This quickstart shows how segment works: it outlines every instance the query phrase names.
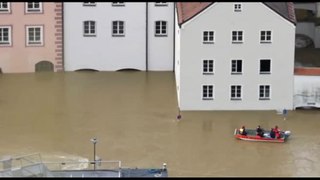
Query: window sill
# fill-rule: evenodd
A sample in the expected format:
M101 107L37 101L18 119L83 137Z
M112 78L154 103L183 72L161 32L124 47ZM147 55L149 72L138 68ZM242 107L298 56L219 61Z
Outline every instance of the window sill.
M125 35L119 35L113 34L112 37L125 37Z
M242 72L232 72L231 75L242 75Z
M203 75L214 75L214 73L212 72L203 72Z
M27 47L43 47L44 45L40 43L29 43L28 42Z
M229 100L236 101L241 101L243 99L239 98L232 98Z
M242 44L244 42L240 41L232 41L232 44Z
M259 100L265 101L270 100L270 98L259 98Z
M96 37L95 33L94 35L86 34L85 34L82 36L87 37Z
M202 98L202 100L208 101L209 100L214 100L214 98Z
M156 4L154 5L158 7L158 6L162 7L160 6L164 7L162 6L168 6L168 4Z
M260 44L271 44L273 42L269 41L260 41Z
M214 42L206 41L204 41L203 44L214 44Z
M272 73L268 72L260 72L260 75L270 75Z
M166 33L165 35L157 35L156 33L155 37L167 37Z

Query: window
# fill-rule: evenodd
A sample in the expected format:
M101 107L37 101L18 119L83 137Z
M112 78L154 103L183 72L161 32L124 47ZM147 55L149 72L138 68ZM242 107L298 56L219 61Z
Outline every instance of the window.
M260 42L263 43L271 43L271 31L261 31L260 34Z
M231 74L241 74L242 72L242 60L232 60L231 63Z
M203 60L203 74L213 74L213 70L214 62L213 60Z
M10 46L11 44L11 26L0 26L0 46Z
M9 2L0 2L0 13L9 13L10 11L10 7Z
M112 31L112 35L115 36L125 36L124 31L124 21L113 21L112 24L112 29L113 27Z
M96 36L96 25L95 21L84 21L84 36Z
M125 5L124 2L112 2L112 6L124 6Z
M29 13L41 13L42 11L42 3L40 2L27 2L26 5L26 12Z
M243 39L243 31L232 31L232 43L242 43Z
M203 34L203 43L214 43L214 31L204 31Z
M85 2L84 1L83 6L96 6L96 3L94 2Z
M261 59L260 62L260 74L270 74L271 72L271 60L269 59Z
M203 100L213 100L213 85L203 85L202 90L203 90L202 97Z
M241 85L232 85L231 88L231 100L241 100Z
M167 36L167 22L165 21L156 21L155 24L155 36Z
M242 5L240 4L234 4L234 11L237 12L241 12L242 8Z
M27 26L27 45L30 46L34 46L43 45L43 27L41 26Z
M169 4L166 2L155 2L155 6L167 6Z
M270 98L270 85L260 85L259 88L259 99L262 100L269 100Z

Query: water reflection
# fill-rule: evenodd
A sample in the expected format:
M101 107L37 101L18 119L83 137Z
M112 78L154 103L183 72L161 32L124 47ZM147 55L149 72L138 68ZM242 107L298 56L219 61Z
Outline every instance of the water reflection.
M179 122L176 118L178 113L173 72L67 72L65 73L5 74L0 74L0 137L0 156L11 155L19 155L37 152L41 153L44 161L59 161L63 159L84 161L92 160L93 147L90 140L93 136L99 139L97 146L97 155L104 160L121 160L123 166L132 167L161 167L163 162L167 163L170 176L191 176L208 177L231 176L261 176L265 177L284 176L320 176L320 147L320 110L296 111L290 111L286 121L274 111L189 111L181 112L182 118ZM234 129L243 125L253 128L259 124L267 129L277 125L284 130L289 129L292 133L288 142L281 144L248 142L237 140L233 137Z

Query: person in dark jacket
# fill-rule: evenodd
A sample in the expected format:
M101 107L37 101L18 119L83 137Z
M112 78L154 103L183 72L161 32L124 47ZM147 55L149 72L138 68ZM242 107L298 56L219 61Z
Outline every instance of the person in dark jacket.
M275 133L274 128L271 128L270 135L271 138L275 138Z
M256 127L256 132L258 136L263 137L264 135L264 131L260 126L259 124L257 128Z

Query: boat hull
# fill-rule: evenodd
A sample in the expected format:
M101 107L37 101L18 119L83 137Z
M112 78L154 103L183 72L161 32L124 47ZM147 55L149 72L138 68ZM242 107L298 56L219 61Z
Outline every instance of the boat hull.
M268 142L283 143L287 140L290 134L290 131L288 131L282 132L280 138L276 139L277 138L272 138L269 136L270 132L271 131L267 131L264 133L264 137L259 137L261 136L256 135L256 131L252 129L245 130L247 131L247 135L241 135L239 131L239 129L235 129L234 134L235 138L238 139L247 141L262 142Z

